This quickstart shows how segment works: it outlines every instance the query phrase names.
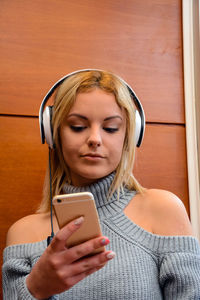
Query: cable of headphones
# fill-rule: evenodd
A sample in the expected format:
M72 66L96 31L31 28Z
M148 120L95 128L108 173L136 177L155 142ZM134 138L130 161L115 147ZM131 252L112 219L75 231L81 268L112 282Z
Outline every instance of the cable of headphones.
M52 182L51 165L51 150L49 146L49 179L50 195L50 212L51 228L51 235L47 237L47 247L50 244L54 236L53 221L53 209L52 192Z

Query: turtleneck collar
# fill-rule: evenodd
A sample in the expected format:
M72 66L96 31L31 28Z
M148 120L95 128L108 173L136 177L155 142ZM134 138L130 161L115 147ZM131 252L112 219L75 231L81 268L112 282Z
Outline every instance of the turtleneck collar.
M97 210L100 218L105 218L120 212L128 203L136 192L134 191L130 191L126 188L124 188L124 192L120 191L119 198L118 200L118 196L117 191L109 198L108 197L110 187L115 175L115 173L113 173L109 174L109 175L90 185L82 187L77 187L70 185L66 183L63 187L63 193L69 194L70 193L86 192L90 192L92 193L94 197Z

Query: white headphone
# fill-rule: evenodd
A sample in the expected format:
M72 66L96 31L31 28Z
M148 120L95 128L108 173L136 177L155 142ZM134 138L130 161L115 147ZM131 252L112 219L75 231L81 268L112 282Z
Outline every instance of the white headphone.
M46 139L46 142L52 150L54 148L53 135L53 130L51 122L52 118L52 106L46 106L45 108L45 105L57 87L61 85L63 82L65 80L71 76L78 73L88 71L101 71L103 70L95 69L82 69L84 70L79 70L68 74L63 77L60 79L53 85L44 98L41 104L39 112L39 120L41 139L42 143L44 144ZM120 77L115 75L117 77L126 85L134 102L137 109L136 110L135 119L136 117L135 136L135 143L138 148L141 144L144 136L145 126L145 116L144 111L142 105L136 95L132 88L121 78Z

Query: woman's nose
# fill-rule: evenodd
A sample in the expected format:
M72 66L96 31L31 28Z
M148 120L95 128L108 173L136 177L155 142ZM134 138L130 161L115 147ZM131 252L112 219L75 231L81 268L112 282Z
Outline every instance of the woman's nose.
M100 129L94 128L95 129L91 129L90 134L88 138L88 145L91 147L98 147L102 144L102 140L101 136Z

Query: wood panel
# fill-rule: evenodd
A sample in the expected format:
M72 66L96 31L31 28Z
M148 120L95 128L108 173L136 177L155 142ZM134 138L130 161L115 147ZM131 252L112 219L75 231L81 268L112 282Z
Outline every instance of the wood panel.
M5 245L5 238L7 230L15 221L24 216L34 212L41 199L43 181L48 155L47 146L41 145L40 140L38 124L38 119L32 118L4 117L0 117L0 129L1 133L0 138L0 157L1 173L0 188L1 192L0 197L0 250L2 251ZM185 130L183 126L159 126L147 125L145 137L143 145L137 152L137 156L135 164L134 172L136 176L143 185L149 188L153 187L167 189L177 194L183 200L188 210L187 200L188 194L185 149L185 144L184 140Z
M6 233L9 227L16 221L22 217L34 213L41 199L44 174L47 162L47 147L41 145L39 131L38 119L28 118L18 118L0 117L0 167L1 165L0 174L0 238L0 263L2 266L2 251L5 246ZM0 300L2 298L0 288Z
M189 213L187 171L186 149L185 132L185 126L169 125L153 125L149 124L146 127L145 137L141 148L137 150L134 170L134 174L141 184L148 188L159 188L168 190L176 194L184 203L189 215Z
M40 140L38 123L38 119L26 118L16 118L0 117L0 145L0 163L1 167L0 172L0 188L1 192L0 197L0 228L1 232L0 237L0 245L4 246L6 233L9 226L18 219L28 214L34 213L37 206L41 199L41 195L43 183L44 172L47 161L46 153L47 147L41 145Z
M149 0L145 1L137 0L120 1L106 0L98 1L88 0L84 1L80 0L75 1L37 0L33 1L17 0L8 1L2 0L0 14L0 38L1 42L0 55L1 72L0 73L1 91L0 112L5 114L36 115L42 99L46 92L55 81L67 73L82 68L101 68L113 71L120 75L132 85L138 95L142 100L148 121L174 123L184 123L182 64L181 10L181 0Z

